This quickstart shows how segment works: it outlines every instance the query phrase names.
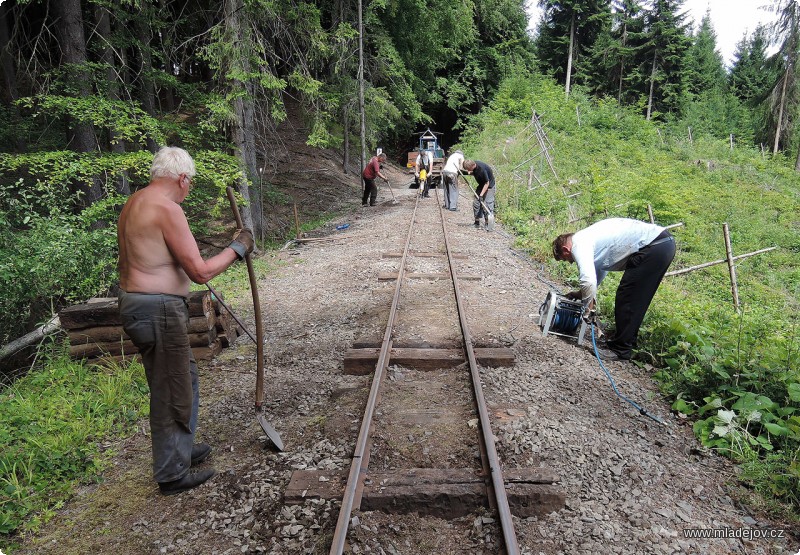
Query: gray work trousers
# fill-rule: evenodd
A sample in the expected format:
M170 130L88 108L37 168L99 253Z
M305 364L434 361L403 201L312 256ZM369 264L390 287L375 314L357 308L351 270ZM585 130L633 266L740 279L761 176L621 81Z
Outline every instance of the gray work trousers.
M495 206L495 187L488 188L483 202L492 214L494 214ZM477 198L474 198L473 203L473 212L475 221L479 221L482 217L488 222L488 216Z
M188 473L191 465L191 454L197 422L199 395L197 366L189 344L188 333L189 314L187 301L184 297L165 294L128 293L121 290L118 297L120 317L124 330L139 350L150 391L150 422L152 445L153 473L156 483L178 480Z
M443 172L442 176L444 188L444 195L445 199L444 204L445 208L453 211L457 210L458 192L458 187L457 174L450 172Z

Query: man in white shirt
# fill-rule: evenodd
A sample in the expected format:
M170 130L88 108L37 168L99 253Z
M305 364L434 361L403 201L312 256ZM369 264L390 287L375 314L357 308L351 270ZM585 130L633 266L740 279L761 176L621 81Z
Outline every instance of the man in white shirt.
M458 149L448 158L443 168L442 173L444 187L445 203L443 207L452 211L457 211L458 189L458 173L463 170L463 163L465 159L464 154Z
M674 257L676 248L673 237L665 228L636 220L623 218L613 218L600 221L578 232L562 234L553 241L554 259L577 263L580 276L580 290L567 294L568 298L581 299L586 310L593 310L598 286L609 271L624 271L617 291L615 301L615 335L607 341L608 349L597 349L604 360L629 360L635 347L640 326L658 287Z

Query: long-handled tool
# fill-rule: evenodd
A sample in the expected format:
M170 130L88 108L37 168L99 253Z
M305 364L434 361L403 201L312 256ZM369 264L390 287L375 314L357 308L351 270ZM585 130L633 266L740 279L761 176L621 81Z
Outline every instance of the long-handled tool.
M392 196L392 204L398 204L398 202L394 194L388 179L384 181L385 182L388 189L389 189Z
M495 218L493 213L489 209L482 199L478 194L476 190L472 189L466 181L465 178L465 183L468 189L473 193L475 197L479 202L482 207L487 219L487 228L490 232L494 230Z
M248 271L251 291L253 300L256 331L257 363L255 410L258 422L263 430L279 451L283 451L284 447L279 434L266 419L262 412L264 368L264 343L263 324L261 315L260 304L255 273L250 253L247 253L245 259ZM243 228L242 219L237 206L232 188L227 186L227 194L238 230Z

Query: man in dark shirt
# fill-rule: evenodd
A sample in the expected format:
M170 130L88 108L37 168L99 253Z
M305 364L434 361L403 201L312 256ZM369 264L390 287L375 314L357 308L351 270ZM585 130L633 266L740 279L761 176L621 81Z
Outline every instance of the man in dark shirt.
M483 162L475 160L465 160L463 164L464 170L475 178L477 185L477 193L480 199L474 199L473 203L474 225L476 228L480 228L480 220L483 216L486 225L489 226L489 215L485 210L483 204L493 215L495 200L495 179L491 167L487 164Z
M362 206L366 206L369 199L369 206L375 206L377 195L377 187L374 182L377 176L388 182L388 180L381 172L381 164L387 160L386 154L382 153L372 157L362 173L362 177L364 184L364 189L362 199Z

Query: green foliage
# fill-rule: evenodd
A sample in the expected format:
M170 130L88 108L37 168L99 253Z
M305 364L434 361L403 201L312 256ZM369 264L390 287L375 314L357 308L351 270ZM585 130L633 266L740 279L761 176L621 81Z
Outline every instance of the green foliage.
M102 446L102 441L111 435L128 433L139 418L147 413L147 386L142 366L135 363L128 366L112 365L106 367L90 366L70 360L66 355L55 355L43 369L17 380L14 385L0 391L0 472L0 536L20 531L32 531L47 520L69 496L75 484L95 481L113 453Z
M147 136L162 145L164 141L164 135L159 126L158 121L146 114L137 104L126 101L116 101L98 96L91 96L78 98L48 94L20 99L18 104L31 112L31 117L49 119L55 118L94 125L101 128L113 129L115 133L115 141L126 141L144 147Z
M722 223L729 223L734 254L742 254L777 245L777 251L738 261L737 274L742 311L733 311L727 267L721 265L664 280L641 328L639 359L661 368L655 375L674 402L673 408L696 419L695 430L702 443L730 455L745 465L744 479L755 480L754 488L800 506L797 457L800 446L800 328L793 318L800 306L800 193L791 160L766 157L736 140L732 149L728 138L716 139L699 124L690 142L684 123L663 127L642 118L638 107L620 107L614 99L591 99L577 90L565 102L562 89L551 80L537 76L517 76L502 83L490 106L471 120L461 146L475 157L494 165L498 183L498 216L517 233L519 246L544 263L553 276L568 281L576 279L574 268L553 262L549 244L557 234L576 230L611 215L648 220L648 205L661 226L681 222L686 225L673 231L679 246L673 270L725 258ZM534 109L548 132L557 178L542 156L535 156L538 148L529 124ZM613 315L613 297L618 275L610 274L599 290L600 315ZM531 169L544 186L527 179Z

